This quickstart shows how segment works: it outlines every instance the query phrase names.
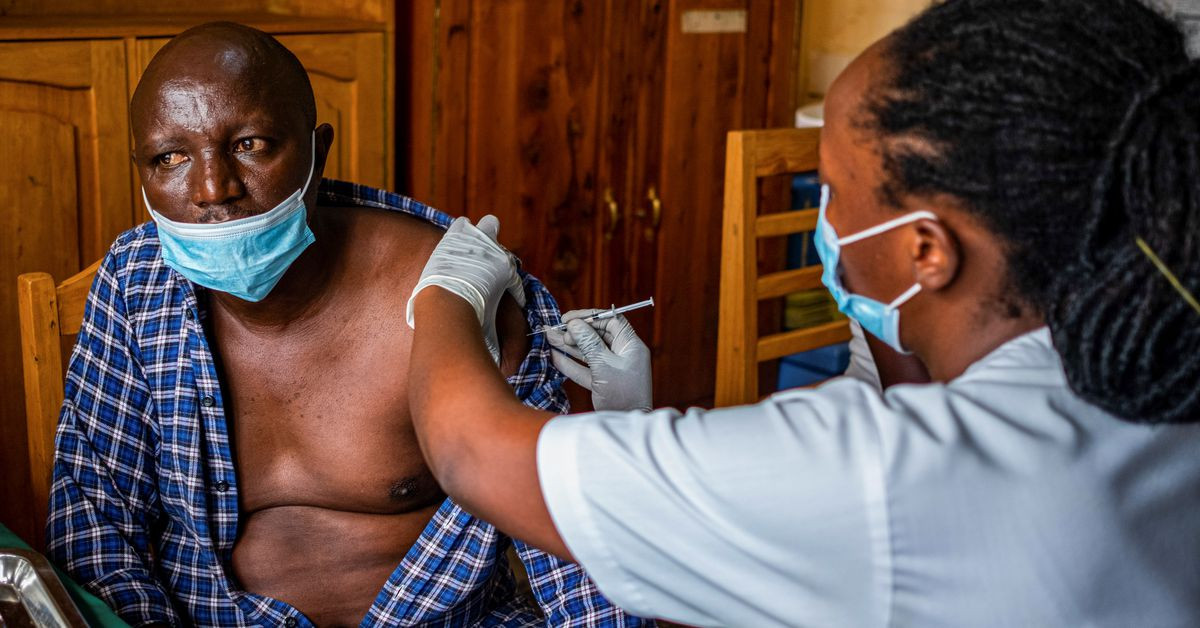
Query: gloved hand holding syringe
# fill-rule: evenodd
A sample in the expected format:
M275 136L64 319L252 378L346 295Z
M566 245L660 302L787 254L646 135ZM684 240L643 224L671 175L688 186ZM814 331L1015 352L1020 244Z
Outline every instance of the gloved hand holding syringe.
M581 319L588 324L598 321L613 318L624 313L648 307L654 306L654 299L652 297L643 301L620 307L613 306L606 310L601 310L594 314ZM553 330L560 331L565 331L568 323L564 322L557 325L551 326L544 326L527 335L531 336Z
M637 335L622 313L654 305L652 299L619 308L615 307L605 310L576 310L564 313L562 324L541 329L554 349L551 356L554 364L564 375L592 392L593 407L597 410L650 410L652 406L652 391L649 349Z

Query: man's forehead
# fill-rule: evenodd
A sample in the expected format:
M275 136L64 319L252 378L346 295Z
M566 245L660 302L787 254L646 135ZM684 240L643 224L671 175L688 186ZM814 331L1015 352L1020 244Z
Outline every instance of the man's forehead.
M166 123L182 121L185 125L199 130L219 119L226 121L233 120L240 124L270 124L289 113L286 108L269 98L271 91L263 82L248 82L238 75L231 73L216 72L202 74L192 73L168 78L143 87L147 97L140 102L140 114L145 122L152 122L160 126ZM134 119L135 127L142 121Z
M135 134L155 128L156 133L191 130L202 131L251 123L292 123L298 119L306 124L315 118L315 108L307 76L296 58L268 34L238 24L214 23L193 28L176 37L154 56L135 90L130 112Z

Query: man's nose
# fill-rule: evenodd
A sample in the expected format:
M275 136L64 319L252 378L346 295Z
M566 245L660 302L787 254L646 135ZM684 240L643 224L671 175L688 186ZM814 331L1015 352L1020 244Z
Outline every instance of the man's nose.
M191 201L194 206L205 208L231 203L243 197L245 190L235 165L231 163L232 159L229 155L219 154L211 154L203 156L191 171Z

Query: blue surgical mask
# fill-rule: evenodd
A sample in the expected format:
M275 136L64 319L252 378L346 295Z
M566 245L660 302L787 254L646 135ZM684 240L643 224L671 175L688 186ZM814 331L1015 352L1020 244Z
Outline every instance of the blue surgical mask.
M227 293L247 301L259 302L277 285L290 266L316 238L308 226L304 197L311 182L315 165L315 130L312 142L309 174L303 186L272 209L256 216L217 223L184 223L169 220L151 208L143 188L143 199L148 211L157 224L162 254L165 263L192 282L213 290Z
M927 211L914 212L846 237L839 238L826 216L830 193L830 187L824 184L814 239L814 244L823 265L822 281L834 298L840 311L857 322L866 330L900 353L907 353L901 343L899 333L900 307L914 297L922 288L918 282L891 302L886 304L864 296L850 293L844 287L841 281L839 264L841 247L873 237L909 223L924 219L938 220L937 216Z

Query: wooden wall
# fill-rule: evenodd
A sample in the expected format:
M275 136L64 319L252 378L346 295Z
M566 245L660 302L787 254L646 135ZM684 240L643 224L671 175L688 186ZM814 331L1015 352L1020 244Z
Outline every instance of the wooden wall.
M659 307L631 318L654 352L658 401L681 405L710 403L715 371L716 313L725 135L729 130L789 125L793 115L799 3L794 0L605 0L549 2L537 0L414 0L398 23L409 30L398 36L400 65L409 69L397 82L410 98L398 124L407 130L399 179L405 192L448 212L476 217L492 212L502 218L502 239L520 256L526 267L544 279L564 309L604 306L656 296ZM686 13L742 12L746 24L738 31L687 32L681 27ZM653 219L655 199L662 209L659 221Z

